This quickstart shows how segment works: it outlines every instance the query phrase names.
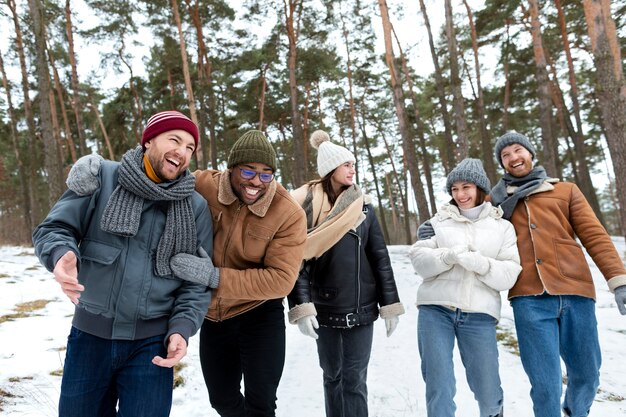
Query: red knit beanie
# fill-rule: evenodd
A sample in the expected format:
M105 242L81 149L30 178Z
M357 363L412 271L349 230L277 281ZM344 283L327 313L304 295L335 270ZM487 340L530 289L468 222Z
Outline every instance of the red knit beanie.
M196 146L198 143L198 129L195 123L189 118L183 114L177 111L162 111L151 116L143 132L141 143L145 150L145 143L162 133L172 130L180 129L185 131L192 135Z

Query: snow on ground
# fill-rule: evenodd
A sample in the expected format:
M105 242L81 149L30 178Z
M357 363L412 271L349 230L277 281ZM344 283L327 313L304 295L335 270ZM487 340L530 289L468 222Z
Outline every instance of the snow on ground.
M0 411L2 416L55 416L60 385L65 343L70 328L73 305L63 294L51 275L40 264L29 247L0 247ZM425 416L424 384L419 371L420 362L417 350L416 329L417 309L414 305L416 291L420 281L406 256L407 246L389 246L401 299L407 310L394 334L387 339L383 322L379 320L375 326L374 342L368 377L370 417ZM597 268L591 264L597 289L597 313L603 357L600 389L591 411L590 417L626 416L626 361L623 354L626 343L626 318L618 314L614 300ZM287 352L284 372L278 392L277 417L324 417L324 406L321 376L314 340L299 333L297 327L287 324ZM183 360L186 365L181 373L185 380L184 385L175 389L171 415L175 417L218 416L210 406L199 364L197 335L191 339L188 356ZM502 342L499 346L501 376L505 398L505 415L517 417L532 417L532 406L529 396L529 384L518 357ZM455 366L457 381L456 402L459 416L478 416L477 406L467 385L459 355L455 350ZM514 338L515 334L511 308L505 300L499 332ZM49 300L45 307L24 313L26 317L15 317L19 305L38 300ZM625 249L622 238L615 238L614 242L623 257Z

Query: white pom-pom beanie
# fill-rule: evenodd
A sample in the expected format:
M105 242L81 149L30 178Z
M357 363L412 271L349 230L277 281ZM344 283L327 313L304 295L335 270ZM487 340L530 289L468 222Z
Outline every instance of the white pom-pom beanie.
M318 150L317 162L319 174L322 178L339 166L347 162L355 163L356 159L352 153L344 147L330 142L329 134L322 130L317 130L310 136L310 142L313 147Z

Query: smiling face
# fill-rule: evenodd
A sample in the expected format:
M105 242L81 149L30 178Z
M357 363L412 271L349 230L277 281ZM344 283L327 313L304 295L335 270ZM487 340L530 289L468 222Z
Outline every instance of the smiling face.
M475 184L468 182L462 181L458 181L453 183L451 187L451 191L452 197L460 209L470 209L478 205L477 201L478 189Z
M233 167L231 170L230 177L231 184L233 191L242 202L248 205L252 205L267 192L267 186L271 183L265 183L261 181L259 174L265 173L269 174L273 174L272 168L265 164L261 163L244 163ZM257 173L253 178L249 179L243 178L241 168L245 170L253 171Z
M501 162L506 171L514 177L523 177L529 174L533 170L532 154L524 146L514 143L503 148L500 153Z
M192 155L196 148L195 142L193 136L185 130L176 129L161 133L144 144L145 148L145 153L154 171L159 178L164 181L172 181L179 177L188 168Z
M334 189L337 191L341 189L352 185L355 173L355 164L349 161L342 164L337 167L331 177L331 183Z

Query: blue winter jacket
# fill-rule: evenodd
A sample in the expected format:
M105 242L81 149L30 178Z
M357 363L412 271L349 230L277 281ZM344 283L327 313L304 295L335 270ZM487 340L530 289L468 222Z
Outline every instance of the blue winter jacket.
M186 340L197 332L207 311L211 295L210 288L177 279L173 276L164 277L155 275L155 259L157 247L166 223L167 201L145 201L138 233L132 237L118 236L101 230L100 221L108 200L118 183L119 162L103 161L99 173L101 186L93 195L81 196L67 190L51 210L47 217L33 232L35 253L46 268L51 272L60 257L70 250L76 253L79 263L78 281L85 287L76 306L72 325L80 330L99 337L114 340L137 340L164 334L165 342L172 333L180 333ZM206 200L195 191L192 196L192 204L197 230L197 245L212 255L212 223ZM165 187L171 186L172 182L158 184Z

